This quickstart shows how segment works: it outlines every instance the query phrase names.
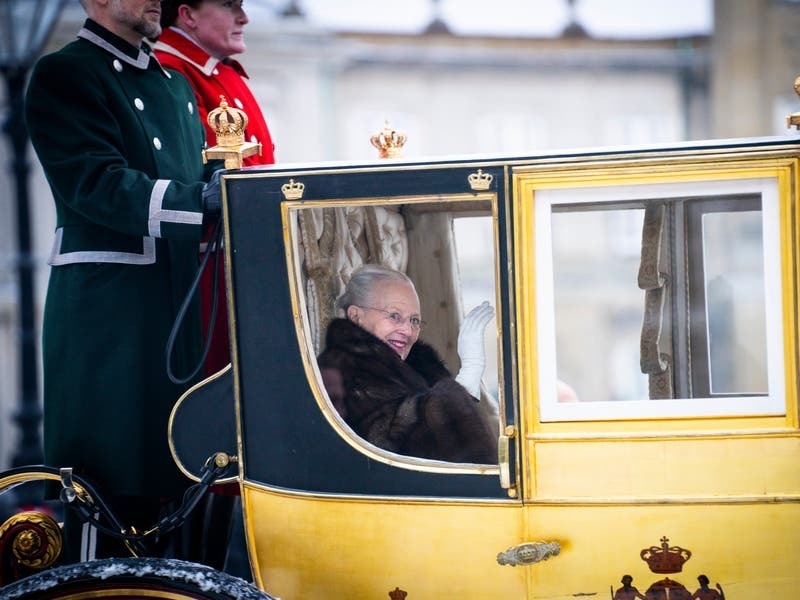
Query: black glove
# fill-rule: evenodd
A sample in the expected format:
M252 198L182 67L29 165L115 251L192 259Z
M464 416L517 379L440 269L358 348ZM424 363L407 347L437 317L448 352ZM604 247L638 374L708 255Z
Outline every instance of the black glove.
M220 176L226 169L220 169L214 172L210 180L205 184L202 192L203 208L204 213L213 216L218 215L221 211L221 187Z

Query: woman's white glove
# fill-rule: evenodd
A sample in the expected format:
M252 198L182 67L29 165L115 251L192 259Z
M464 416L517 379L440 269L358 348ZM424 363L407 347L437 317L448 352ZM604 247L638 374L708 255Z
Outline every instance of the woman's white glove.
M460 384L475 398L480 398L480 388L481 380L485 367L484 332L487 325L494 315L494 309L487 300L471 310L464 318L459 332L457 349L462 366L454 379Z

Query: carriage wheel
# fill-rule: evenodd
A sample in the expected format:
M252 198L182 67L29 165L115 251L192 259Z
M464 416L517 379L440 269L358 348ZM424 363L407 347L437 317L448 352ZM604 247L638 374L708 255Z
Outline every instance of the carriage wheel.
M182 600L275 600L270 596L243 580L203 565L172 559L140 558L123 558L119 559L102 559L50 569L0 588L0 595L5 600L84 600L102 598L121 600L147 599Z

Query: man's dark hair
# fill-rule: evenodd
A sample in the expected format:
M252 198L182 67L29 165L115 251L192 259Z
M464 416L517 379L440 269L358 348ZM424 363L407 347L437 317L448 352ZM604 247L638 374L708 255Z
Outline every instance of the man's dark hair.
M179 5L185 4L195 8L199 7L203 0L162 0L161 5L161 12L160 23L162 28L166 28L175 24L177 18Z

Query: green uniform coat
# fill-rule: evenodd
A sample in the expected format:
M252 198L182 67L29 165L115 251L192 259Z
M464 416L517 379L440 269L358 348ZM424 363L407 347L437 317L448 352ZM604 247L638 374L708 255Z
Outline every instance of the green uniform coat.
M89 19L74 42L40 60L33 71L26 97L26 117L31 139L53 193L57 218L43 326L44 411L45 460L52 467L72 466L110 494L167 497L180 493L189 482L176 468L168 449L167 426L170 409L186 387L172 384L166 375L165 351L168 335L198 266L198 247L203 225L202 198L204 128L198 118L194 94L185 79L162 68L146 44L137 49ZM193 305L176 342L173 369L178 376L186 375L200 356L199 314Z

